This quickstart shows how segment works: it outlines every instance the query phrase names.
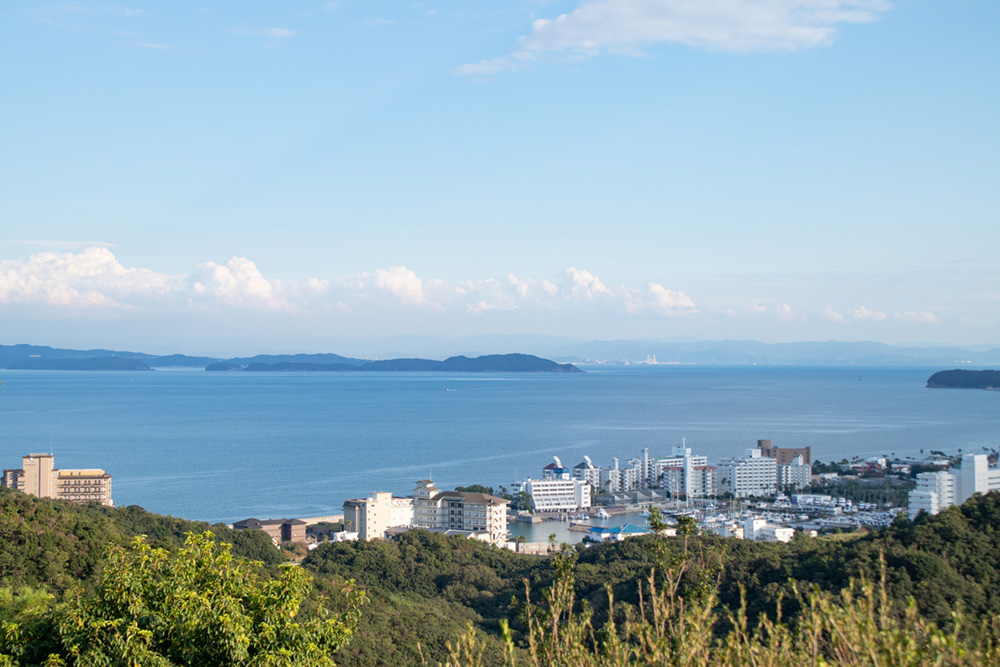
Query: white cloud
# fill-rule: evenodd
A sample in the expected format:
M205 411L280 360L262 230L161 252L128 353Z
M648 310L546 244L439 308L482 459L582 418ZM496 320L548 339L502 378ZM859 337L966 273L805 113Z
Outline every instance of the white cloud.
M648 46L660 43L676 43L710 50L732 52L789 51L829 44L835 37L838 24L871 22L890 6L887 0L582 0L576 9L553 19L538 19L532 22L530 33L520 38L514 51L508 55L462 66L457 72L462 75L480 75L520 68L543 59L552 57L578 59L602 53L636 54Z
M124 267L107 248L91 247L75 253L40 252L21 260L6 260L0 263L0 304L34 304L56 306L80 310L92 308L128 308L124 300L135 295L165 295L180 283L181 277L157 273L150 270Z
M417 304L425 302L426 298L423 288L423 281L412 271L403 266L394 266L387 270L380 269L375 272L375 284L378 288L390 293L406 304Z
M940 319L933 313L925 311L900 311L893 311L893 317L904 321L911 322L929 324L939 323Z
M882 312L870 310L864 306L861 306L852 312L854 319L867 320L883 320L887 318L886 314Z
M221 303L233 305L245 305L284 310L290 308L290 304L282 297L277 295L275 286L262 275L253 261L242 257L233 257L224 266L211 261L198 265L200 279L192 285L194 293L199 296L212 298Z
M573 297L582 297L589 300L602 296L610 295L611 291L595 276L588 271L571 267L565 270L565 275L570 279L571 283L569 294Z
M513 287L518 295L522 297L526 297L528 293L529 287L528 283L520 280L511 274L506 277L507 283Z
M827 305L823 311L821 316L828 321L836 323L842 323L848 321L845 317L837 311L833 310L831 306Z
M673 312L692 311L696 310L694 302L685 294L681 292L670 290L658 283L654 283L650 282L647 287L650 305L655 309L664 312Z
M232 34L245 35L257 35L278 38L288 38L297 34L296 31L290 29L273 27L267 28L252 29L245 26L239 26L239 27L231 29L228 32Z
M775 306L775 311L779 319L786 321L792 321L798 317L790 305L786 303L783 303Z
M114 5L104 6L104 11L120 16L131 18L139 17L143 14L143 10L136 8L128 8Z

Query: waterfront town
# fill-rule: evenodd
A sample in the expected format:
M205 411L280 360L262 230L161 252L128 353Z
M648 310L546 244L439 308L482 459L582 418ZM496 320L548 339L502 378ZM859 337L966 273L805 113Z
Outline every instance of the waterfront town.
M949 457L938 451L921 460L874 458L825 464L813 460L811 448L782 448L762 439L739 456L727 457L712 465L683 442L666 457L651 456L648 449L623 465L616 457L608 467L597 467L588 456L570 468L557 455L538 474L497 490L477 485L442 491L429 479L419 480L407 495L382 490L343 502L342 513L307 518L245 519L231 524L232 529L265 531L275 544L306 544L310 549L325 541L389 539L415 528L461 536L524 553L547 554L548 540L528 540L522 527L544 537L553 525L586 544L652 533L649 520L654 510L662 517L664 534L673 535L680 517L688 517L700 531L738 539L787 542L797 534L815 537L818 533L888 526L902 513L911 519L921 512L935 514L976 494L1000 489L1000 470L996 452ZM111 476L102 469L56 469L53 454L25 454L21 469L3 469L3 485L40 497L112 506Z

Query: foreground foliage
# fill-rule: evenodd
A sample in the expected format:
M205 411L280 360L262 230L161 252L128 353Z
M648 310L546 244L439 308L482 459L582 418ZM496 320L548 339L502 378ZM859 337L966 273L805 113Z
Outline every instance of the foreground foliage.
M4 612L0 642L0 665L126 665L138 667L201 666L333 666L332 654L351 639L365 597L345 585L341 612L332 614L321 601L300 618L300 609L310 590L311 577L297 566L284 566L276 579L261 578L258 564L231 556L229 545L217 543L210 533L189 536L183 548L176 553L150 546L140 537L128 548L112 547L95 595L88 596L77 590L66 602L55 604L53 598L28 589L14 596L8 590L0 598Z
M690 613L697 603L705 614L684 641L712 651L713 660L726 661L725 645L742 646L744 651L778 650L768 637L783 633L782 652L802 660L810 636L825 647L814 664L848 660L831 652L826 636L872 633L877 651L901 644L954 646L964 655L987 659L996 632L979 623L1000 613L1000 494L990 493L933 516L923 516L876 531L768 544L695 535L665 539L636 538L563 554L572 558L571 618L589 622L580 632L593 637L579 649L593 652L615 632L616 642L634 652L642 634L656 630L655 618L680 618L678 610L652 612L668 576L675 578L676 596L669 599ZM301 569L313 577L310 592L303 597L294 623L320 609L334 615L355 613L352 640L330 654L344 667L369 667L443 663L451 659L448 645L474 627L475 648L482 665L534 664L532 642L544 646L536 625L552 609L547 593L560 581L559 558L541 559L490 547L480 542L415 530L389 542L324 544L304 558ZM18 592L0 591L0 621L17 623L20 632L45 640L54 609L99 597L109 568L124 567L120 561L103 561L103 553L130 553L134 536L145 533L151 551L180 549L184 532L211 532L231 545L231 554L265 562L252 570L261 584L282 579L281 557L262 532L233 533L226 528L150 514L137 507L120 509L72 506L0 488L0 585ZM351 597L340 594L351 579L369 595L359 619ZM861 617L869 607L877 611L870 627L842 620L839 631L829 624L840 613ZM16 656L9 642L3 650L23 664L41 664L48 653ZM761 664L791 664L761 653L744 653ZM820 628L819 635L799 635L810 627ZM559 637L571 627L564 614ZM912 653L916 665L930 654Z
M688 567L697 561L701 573L722 573L718 554L703 552L694 556L685 537L682 548L656 537L650 546L659 567L637 584L639 606L617 614L612 586L606 586L608 612L606 622L597 625L590 605L577 605L575 590L576 552L565 547L551 555L556 577L538 604L530 600L530 586L521 613L526 626L527 655L516 647L514 634L506 621L501 622L506 648L505 667L637 667L660 665L691 667L740 667L744 666L797 667L816 665L903 667L927 665L966 667L1000 664L1000 620L992 614L977 624L968 622L960 611L953 612L950 630L944 631L921 615L912 599L903 605L889 599L883 561L881 581L877 585L865 578L853 580L837 594L814 588L806 593L792 586L800 611L794 620L782 618L780 599L773 618L764 615L754 627L748 622L745 595L740 606L733 610L719 605L718 582L701 575L691 582ZM490 664L481 635L471 628L450 649L448 667L479 667Z

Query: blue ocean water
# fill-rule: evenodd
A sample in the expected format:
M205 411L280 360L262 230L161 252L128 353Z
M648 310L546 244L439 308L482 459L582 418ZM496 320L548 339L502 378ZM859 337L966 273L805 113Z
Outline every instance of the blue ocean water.
M599 466L638 456L648 447L651 455L667 455L681 440L711 460L740 453L762 438L784 447L813 446L814 458L824 460L881 454L918 455L921 449L971 452L1000 446L1000 392L925 389L926 378L936 369L859 368L636 366L587 368L586 374L270 373L209 373L194 370L135 373L3 371L0 389L0 466L18 467L23 453L53 450L58 467L102 467L114 476L113 495L117 505L137 504L155 512L211 521L339 513L343 500L380 490L409 495L416 480L431 476L442 489L472 482L495 486L538 473L556 454L573 466L587 453Z

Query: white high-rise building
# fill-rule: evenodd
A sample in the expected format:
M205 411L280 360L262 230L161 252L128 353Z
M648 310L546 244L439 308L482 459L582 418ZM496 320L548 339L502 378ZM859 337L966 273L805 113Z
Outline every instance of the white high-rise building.
M960 505L977 493L1000 490L1000 469L991 469L986 455L965 454L962 458L962 465L960 469L923 473L917 475L917 486L909 495L908 516L912 519L922 510L930 514L935 514L952 505Z
M640 488L665 488L666 481L664 475L667 470L688 467L696 468L700 466L707 466L708 461L706 456L693 456L691 448L686 447L686 441L682 440L682 446L672 448L671 457L665 457L649 458L648 449L644 449L642 459L630 459L629 464L638 469ZM678 492L686 493L687 491L682 490Z
M761 456L761 450L756 448L746 450L746 456L722 459L718 464L718 493L732 493L734 497L740 498L747 497L762 497L773 496L777 489L777 464L775 458Z
M691 449L686 447L686 442L682 440L682 446L672 448L672 458L665 458L655 459L650 462L649 467L653 474L657 475L659 480L656 486L663 488L673 494L684 494L690 496L698 496L715 495L717 480L717 467L709 466L706 456L694 456Z

